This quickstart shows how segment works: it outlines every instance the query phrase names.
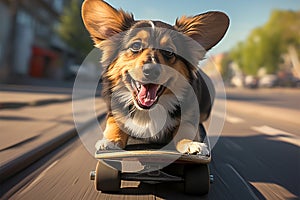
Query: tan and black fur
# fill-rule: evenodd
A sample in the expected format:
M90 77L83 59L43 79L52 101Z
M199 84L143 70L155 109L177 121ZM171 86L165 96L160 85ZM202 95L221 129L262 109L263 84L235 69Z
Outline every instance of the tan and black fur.
M104 138L97 143L97 149L118 148L125 148L129 136L140 138L153 143L167 143L174 140L177 150L183 153L206 153L205 145L201 142L203 138L193 138L198 130L198 125L203 123L209 116L214 98L214 90L211 80L197 66L198 62L204 58L206 52L220 41L228 28L229 20L223 12L209 12L191 17L180 17L173 26L160 21L142 20L138 21L134 20L133 15L121 10L117 10L102 0L86 0L82 7L82 15L85 26L90 33L95 44L102 52L101 62L105 69L102 77L103 85L103 96L107 102L108 110L106 128L104 132ZM160 119L151 117L149 113L158 105L162 106L167 114L163 127L156 133L158 124ZM188 101L192 94L180 81L180 76L184 77L189 83L193 89L193 94L197 96L197 101L188 104L184 112L180 107L179 101ZM188 120L192 112L197 107L200 112L196 123ZM173 69L180 75L171 75L165 66ZM202 48L191 45L195 40ZM155 110L158 117L160 109Z

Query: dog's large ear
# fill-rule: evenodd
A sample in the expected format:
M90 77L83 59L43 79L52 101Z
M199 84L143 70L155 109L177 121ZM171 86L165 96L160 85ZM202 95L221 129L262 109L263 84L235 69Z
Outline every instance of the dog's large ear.
M91 35L96 45L102 41L112 36L117 33L119 33L128 29L134 21L133 15L125 12L122 10L117 10L111 6L107 3L101 0L85 0L82 6L82 15L83 21L87 29Z
M176 20L175 29L181 32L195 40L207 51L217 44L221 40L225 34L228 28L229 24L229 19L227 15L221 12L215 11L205 13L192 17L188 17L184 16Z

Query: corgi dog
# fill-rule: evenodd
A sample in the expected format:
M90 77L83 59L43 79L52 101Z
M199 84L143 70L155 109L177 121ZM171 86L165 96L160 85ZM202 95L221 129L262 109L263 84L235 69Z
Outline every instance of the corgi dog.
M211 80L198 66L199 61L204 60L205 53L218 43L224 37L229 25L229 19L227 15L218 11L212 11L194 16L177 18L174 26L161 21L145 20L135 20L132 14L126 12L121 9L117 10L103 0L85 0L82 6L82 19L94 42L95 46L101 50L101 63L104 68L102 76L102 95L106 102L108 109L106 125L102 139L97 142L96 146L97 150L114 149L125 149L129 137L137 138L147 142L158 144L166 144L171 143L180 153L195 154L209 154L207 147L203 141L204 137L201 131L202 123L208 119L211 111L215 95L214 88Z

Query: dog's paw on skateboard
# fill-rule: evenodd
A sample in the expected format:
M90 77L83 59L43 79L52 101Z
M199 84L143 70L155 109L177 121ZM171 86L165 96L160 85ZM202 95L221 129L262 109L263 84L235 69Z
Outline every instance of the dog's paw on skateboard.
M184 141L180 141L177 145L177 149L180 153L196 155L200 154L201 155L209 156L210 154L208 147L205 143L198 142L187 140L182 140Z
M114 142L106 139L104 138L105 139L98 140L96 144L95 145L95 149L96 147L97 151L106 150L119 150L123 149L121 148L119 143L118 142Z

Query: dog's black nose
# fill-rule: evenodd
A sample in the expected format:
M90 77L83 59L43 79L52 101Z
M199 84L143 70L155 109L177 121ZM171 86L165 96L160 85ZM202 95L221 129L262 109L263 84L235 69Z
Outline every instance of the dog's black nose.
M143 73L146 78L150 80L155 80L160 76L161 72L161 66L158 64L145 64L143 67Z

